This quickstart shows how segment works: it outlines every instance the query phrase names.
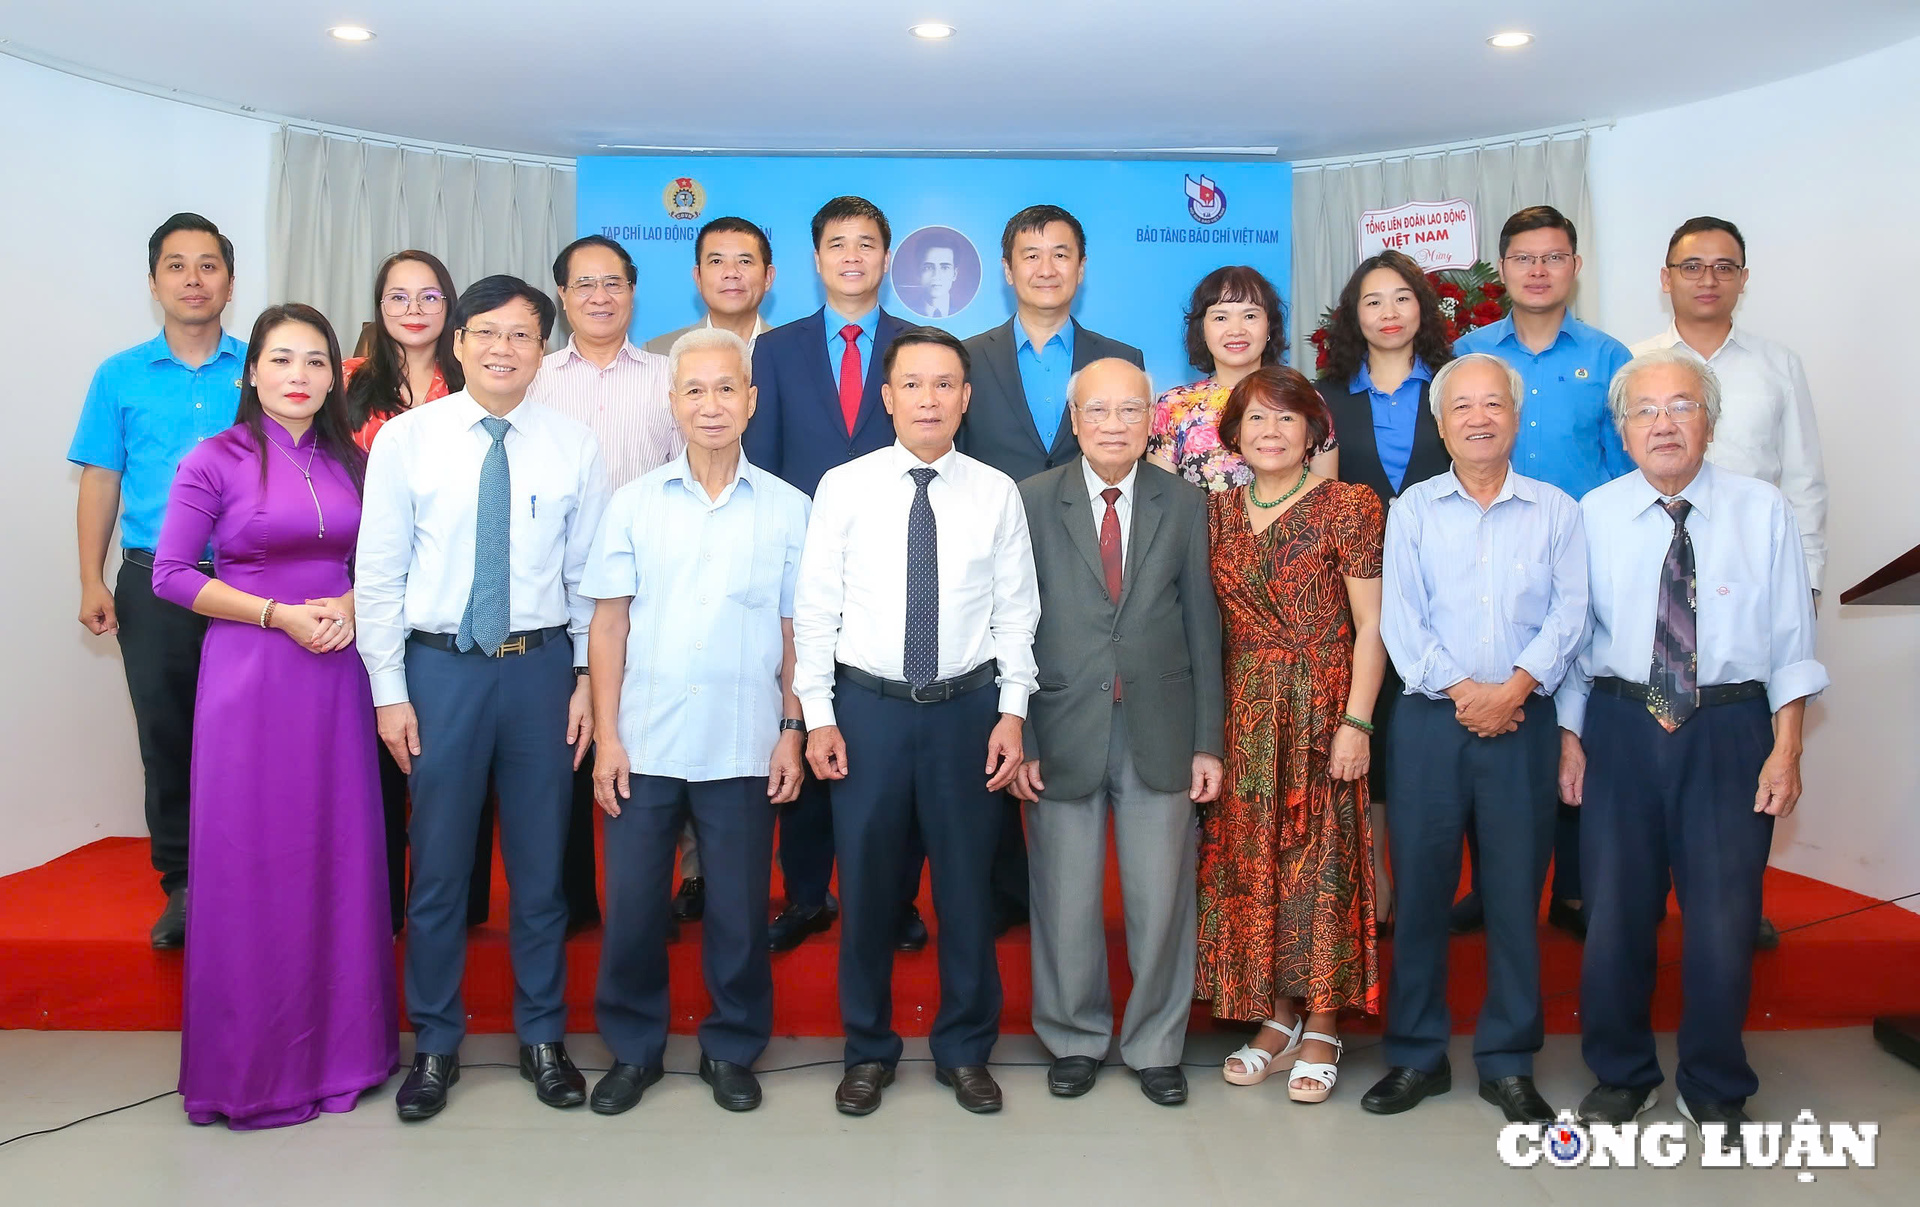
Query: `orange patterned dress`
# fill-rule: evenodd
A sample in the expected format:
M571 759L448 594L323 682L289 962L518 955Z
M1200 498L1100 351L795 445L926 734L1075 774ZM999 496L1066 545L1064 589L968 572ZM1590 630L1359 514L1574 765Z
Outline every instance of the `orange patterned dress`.
M1378 578L1382 572L1383 511L1378 496L1364 486L1329 480L1317 485L1259 534L1249 525L1241 487L1211 497L1212 575L1223 619L1227 699L1225 784L1219 801L1205 808L1199 857L1199 925L1196 996L1211 1003L1216 1018L1250 1020L1273 1017L1276 998L1303 998L1307 1012L1349 1009L1378 1014L1381 1004L1366 780L1339 782L1327 773L1331 742L1344 713L1351 680L1355 633L1344 578Z

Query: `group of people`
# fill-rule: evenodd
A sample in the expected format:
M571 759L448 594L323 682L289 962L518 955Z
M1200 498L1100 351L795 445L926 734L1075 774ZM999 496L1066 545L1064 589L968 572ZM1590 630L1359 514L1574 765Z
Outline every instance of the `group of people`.
M758 314L775 269L767 234L739 217L707 223L693 249L703 320L637 347L628 338L638 274L618 242L588 235L559 252L551 296L508 275L457 288L435 256L403 250L381 265L366 356L346 361L325 316L298 303L268 308L243 346L220 327L234 276L233 245L200 215L174 215L149 242L150 285L166 327L97 371L75 435L83 624L120 638L146 772L153 861L168 899L151 940L186 952L181 1089L190 1119L257 1129L345 1109L400 1068L391 935L406 930L404 1004L417 1040L396 1108L409 1121L437 1115L459 1077L466 929L489 876L495 822L507 879L520 1071L548 1106L626 1112L663 1076L669 947L680 921L702 920L701 1075L726 1110L752 1110L773 1018L772 954L838 924L844 1114L875 1111L902 1055L890 998L893 955L929 941L914 899L930 869L941 993L931 1039L936 1078L971 1112L1000 1109L998 933L1032 922L1033 1014L1053 1095L1086 1094L1114 1047L1151 1102L1177 1106L1191 1001L1255 1030L1221 1070L1237 1086L1283 1074L1292 1100L1324 1102L1339 1080L1341 1014L1386 1014L1388 1072L1361 1104L1391 1114L1448 1089L1447 935L1472 913L1488 932L1488 992L1474 1044L1481 1095L1514 1121L1553 1119L1530 1074L1543 1034L1536 919L1549 863L1557 867L1549 918L1583 936L1582 1048L1598 1082L1580 1115L1617 1123L1649 1107L1662 1078L1649 1025L1656 929L1674 886L1686 934L1680 1105L1695 1121L1738 1121L1757 1083L1740 1042L1772 823L1796 804L1804 702L1828 684L1812 648L1826 505L1812 408L1797 357L1733 324L1747 249L1732 223L1700 217L1676 230L1662 272L1675 324L1633 353L1567 311L1579 263L1574 225L1548 206L1515 213L1499 236L1510 317L1450 344L1445 305L1411 259L1390 251L1363 262L1339 297L1318 385L1283 364L1285 311L1271 281L1242 265L1210 272L1187 303L1186 350L1202 380L1157 395L1136 348L1080 327L1070 312L1089 262L1081 223L1051 204L1015 213L1001 239L1015 317L965 341L881 310L892 230L871 201L838 196L811 223L822 309L770 330ZM598 919L594 808L602 813L607 886L595 1016L615 1064L589 1091L564 1046L566 934ZM1133 986L1116 1033L1101 897L1111 816ZM111 592L103 573L116 518L123 560ZM1454 904L1465 841L1476 890ZM1383 985L1377 944L1392 933L1395 971ZM786 900L769 920L776 847ZM561 309L573 334L546 353Z

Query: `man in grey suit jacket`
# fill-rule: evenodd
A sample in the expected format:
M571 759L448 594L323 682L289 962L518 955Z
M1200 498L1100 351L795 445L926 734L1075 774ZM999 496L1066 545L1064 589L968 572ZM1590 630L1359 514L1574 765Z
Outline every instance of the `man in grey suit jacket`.
M1024 764L1011 789L1026 802L1030 857L1034 1029L1052 1055L1048 1088L1057 1096L1077 1096L1089 1090L1114 1038L1103 913L1106 814L1113 814L1133 985L1119 1037L1122 1060L1139 1074L1142 1092L1155 1103L1177 1106L1188 1094L1180 1064L1193 990L1196 941L1196 805L1216 799L1222 786L1224 705L1220 619L1210 576L1208 511L1204 491L1143 460L1154 396L1145 372L1124 360L1106 358L1074 374L1068 393L1071 424L1081 453L1073 461L1021 482L1042 603L1034 645L1039 684L1029 706Z
M757 336L769 328L758 312L775 276L769 238L761 228L746 219L729 216L714 219L702 227L696 239L693 278L707 311L700 321L656 336L645 343L644 350L666 355L680 336L700 327L719 327L733 332L748 344L750 352Z

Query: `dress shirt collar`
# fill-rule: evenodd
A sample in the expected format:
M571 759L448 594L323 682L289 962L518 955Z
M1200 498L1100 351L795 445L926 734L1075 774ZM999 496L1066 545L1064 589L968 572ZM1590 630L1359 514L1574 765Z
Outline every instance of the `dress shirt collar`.
M577 362L586 364L601 372L600 367L584 356L578 349L575 337L570 336L564 351L563 365L570 365ZM626 339L607 368L611 368L623 359L637 364L643 362L641 353L630 340Z
M759 335L765 333L770 328L765 319L756 312L756 320L753 332L747 341L748 348L750 353ZM715 325L713 321L711 311L709 311L701 324L705 329L714 329Z
M1350 383L1349 393L1379 393L1385 396L1391 396L1387 391L1376 391L1371 377L1369 363L1363 358L1358 371ZM1417 355L1413 358L1411 370L1406 381L1431 381L1431 372L1423 360Z
M1059 341L1070 361L1074 351L1075 324L1071 319L1057 332L1038 348L1034 348L1031 337L1017 316L1013 320L1018 336L1016 352L1031 349L1042 356L1046 348Z
M477 402L469 392L464 389L444 399L464 430L470 430L478 426L484 418L493 417L491 412ZM522 427L522 422L530 412L523 396L522 402L500 418L507 420L511 427L518 429Z
M715 498L707 499L704 488L691 470L689 455L684 449L667 467L666 484L678 481L687 492L711 510L724 505L743 482L750 496L754 491L758 470L750 464L742 448L739 453L733 477Z
M1509 469L1499 491L1491 503L1483 511L1490 512L1502 502L1514 498L1530 504L1538 500L1533 480ZM1439 485L1433 497L1437 500L1451 494L1457 494L1477 508L1481 505L1465 489L1452 467L1438 477Z
M914 468L933 467L938 478L948 479L958 464L959 455L956 447L950 447L946 453L931 463L923 462L896 439L890 450L893 455L894 471L903 478Z
M830 304L824 307L823 317L827 325L827 333L830 338L838 339L842 328L849 323L859 326L863 337L871 341L875 338L879 309L877 302L861 316L852 319L842 314Z
M1577 344L1581 339L1584 326L1577 320L1569 309L1563 313L1561 323L1554 340L1544 350L1533 355L1544 355L1564 342ZM1496 346L1509 344L1531 353L1531 349L1521 342L1517 334L1513 318L1509 315L1486 328L1489 333L1488 337Z
M1100 500L1102 491L1108 488L1110 484L1103 480L1083 454L1080 459L1090 501ZM1121 482L1110 485L1117 486L1121 493L1116 505L1120 502L1131 502L1138 473L1137 463L1128 472Z
M149 364L171 361L186 368L185 364L174 353L167 339L164 328L153 339L141 346L141 356ZM211 357L201 367L210 364L229 354L237 360L245 360L246 346L222 328L220 338Z
M1647 479L1643 471L1636 470L1631 477L1632 487L1628 499L1631 514L1637 516L1668 498L1685 498L1692 506L1693 510L1708 518L1712 515L1714 466L1704 461L1696 475L1676 496L1663 496Z
M1721 345L1702 360L1710 363L1729 347L1738 347L1748 351L1757 351L1757 343L1736 323L1730 327L1728 335ZM1656 338L1658 345L1664 348L1681 347L1698 357L1698 352L1685 342L1674 323L1670 322L1668 329Z

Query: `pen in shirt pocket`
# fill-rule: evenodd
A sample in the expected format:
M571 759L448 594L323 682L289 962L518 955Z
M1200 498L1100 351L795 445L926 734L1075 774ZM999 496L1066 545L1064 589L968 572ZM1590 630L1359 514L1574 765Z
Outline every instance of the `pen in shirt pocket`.
M537 495L530 495L530 518L537 519Z

